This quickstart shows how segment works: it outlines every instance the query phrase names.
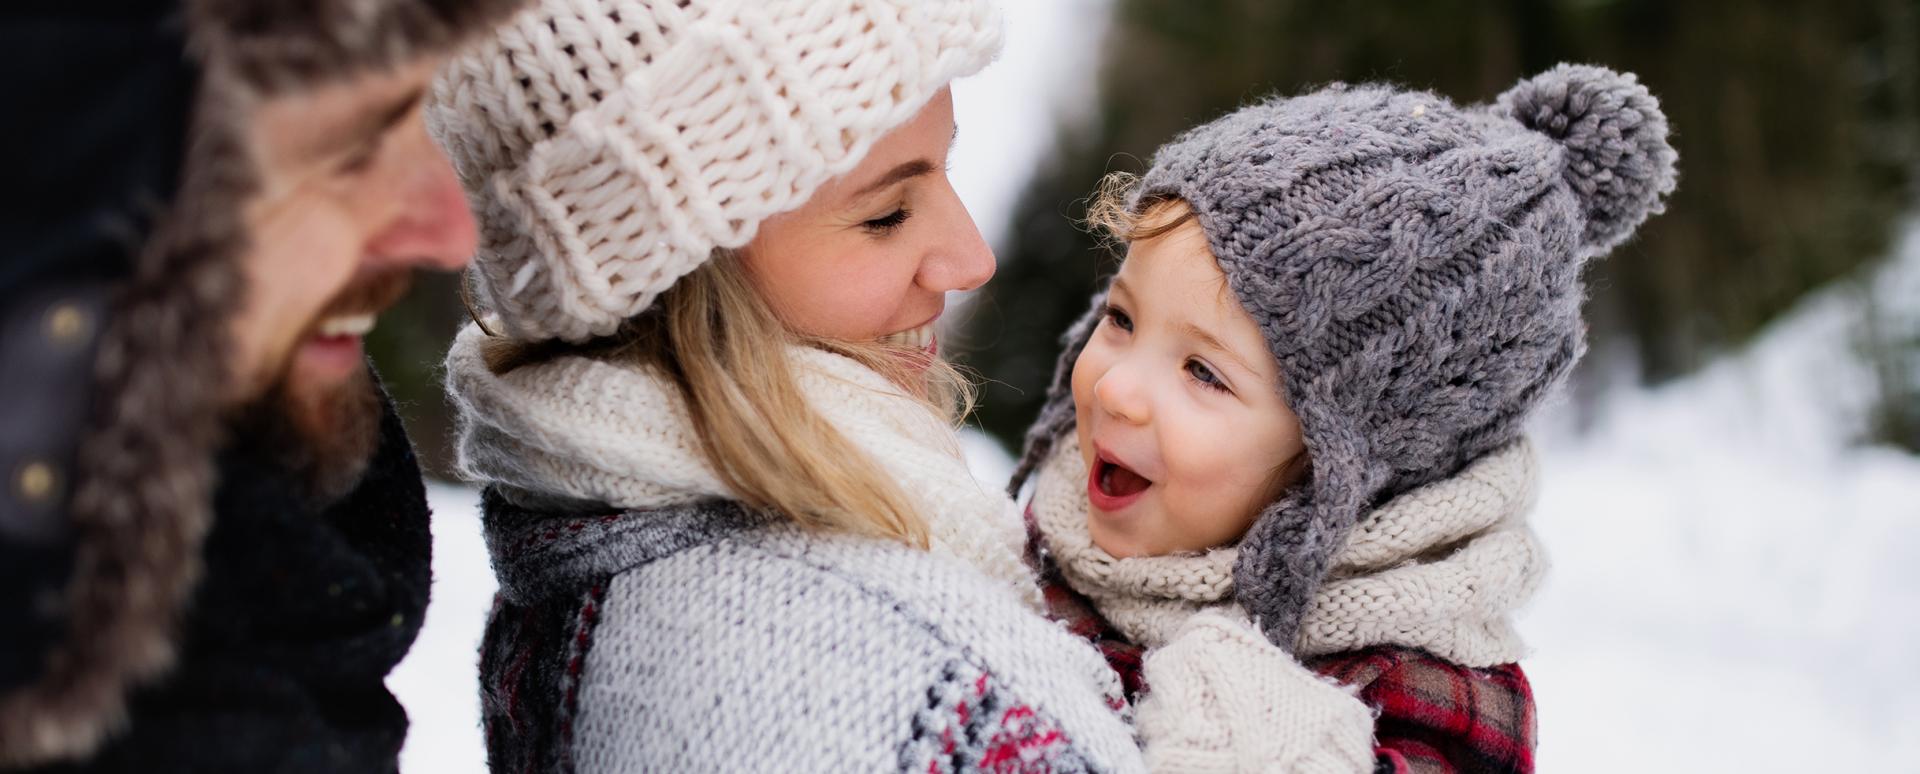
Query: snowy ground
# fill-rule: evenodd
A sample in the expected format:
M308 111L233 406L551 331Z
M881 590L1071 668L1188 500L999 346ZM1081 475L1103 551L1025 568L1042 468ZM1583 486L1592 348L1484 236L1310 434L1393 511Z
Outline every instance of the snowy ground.
M1847 771L1920 767L1920 517L1920 458L1888 449L1855 446L1874 387L1854 348L1864 306L1860 286L1842 286L1814 295L1748 348L1687 379L1655 390L1614 390L1583 434L1551 419L1543 423L1545 481L1534 521L1555 562L1546 584L1521 621L1535 655L1526 662L1540 702L1541 759L1547 771ZM1920 222L1913 224L1895 261L1870 277L1864 287L1911 310L1920 304Z

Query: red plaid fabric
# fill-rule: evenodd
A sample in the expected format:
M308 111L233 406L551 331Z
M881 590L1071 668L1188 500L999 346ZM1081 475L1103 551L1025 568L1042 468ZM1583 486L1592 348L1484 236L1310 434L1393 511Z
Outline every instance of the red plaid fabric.
M1431 774L1459 772L1533 772L1536 737L1535 707L1529 683L1517 663L1473 670L1447 662L1423 651L1392 647L1379 647L1309 659L1308 667L1341 683L1359 687L1359 697L1378 712L1374 733L1379 772Z
M1533 773L1536 732L1535 706L1529 683L1517 663L1469 670L1422 651L1395 647L1378 647L1308 659L1306 666L1327 677L1358 689L1358 696L1378 713L1375 729L1376 771L1382 774L1440 774L1492 772ZM1064 623L1072 632L1092 642L1119 673L1130 702L1145 688L1141 674L1142 648L1125 640L1097 611L1090 601L1067 585L1035 531L1030 531L1030 559L1039 571L1049 616Z

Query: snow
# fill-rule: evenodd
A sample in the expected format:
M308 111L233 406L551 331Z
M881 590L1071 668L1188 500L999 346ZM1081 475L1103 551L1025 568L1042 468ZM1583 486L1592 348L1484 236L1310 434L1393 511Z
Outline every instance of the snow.
M1920 220L1913 222L1892 262L1866 277L1815 293L1746 348L1690 377L1654 390L1616 390L1606 396L1584 432L1571 432L1565 415L1542 419L1544 488L1533 520L1555 563L1542 590L1520 620L1535 655L1525 661L1540 706L1540 762L1549 771L1844 771L1892 763L1910 770L1920 753L1920 547L1920 456L1859 444L1875 391L1872 375L1856 350L1869 293L1906 305L1920 296L1886 297L1920 278Z
M486 772L484 743L480 723L478 647L497 583L492 574L480 525L478 491L468 487L429 482L428 497L433 516L434 551L432 596L421 634L408 655L388 678L389 687L407 709L411 724L401 759L401 772Z

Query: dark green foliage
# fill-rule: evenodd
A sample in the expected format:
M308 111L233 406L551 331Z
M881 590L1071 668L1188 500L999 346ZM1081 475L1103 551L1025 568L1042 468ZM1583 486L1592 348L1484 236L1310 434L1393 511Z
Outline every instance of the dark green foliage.
M1636 72L1664 103L1680 149L1681 183L1667 213L1648 222L1638 238L1589 271L1595 344L1628 343L1649 380L1667 379L1698 366L1713 352L1742 342L1813 288L1885 256L1899 215L1913 206L1920 128L1916 115L1915 0L1673 3L1662 0L1524 2L1343 3L1266 0L1117 0L1116 16L1097 75L1101 105L1087 125L1065 128L1056 152L1025 191L1000 254L1002 267L971 327L969 362L991 380L978 417L990 432L1012 445L1033 416L1053 366L1057 337L1080 311L1108 254L1073 224L1100 175L1113 169L1141 171L1153 150L1177 132L1271 92L1299 92L1330 81L1386 80L1431 89L1463 102L1486 102L1520 78L1564 61L1589 62ZM1920 421L1890 408L1882 434L1912 443Z
M456 330L468 317L459 290L459 277L436 273L418 273L412 291L403 302L382 316L378 329L368 338L367 347L400 411L419 454L421 466L428 475L451 479L453 460L453 414L443 392L443 362Z

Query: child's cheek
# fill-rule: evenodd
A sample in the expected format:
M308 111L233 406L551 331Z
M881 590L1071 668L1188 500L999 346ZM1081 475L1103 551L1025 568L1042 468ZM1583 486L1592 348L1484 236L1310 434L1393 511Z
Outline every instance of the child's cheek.
M1257 500L1271 470L1271 463L1245 443L1248 433L1230 417L1206 416L1180 423L1181 431L1174 437L1165 439L1170 451L1177 446L1178 454L1169 454L1170 485L1165 492L1170 513L1192 537L1209 536L1210 545L1195 545L1194 550L1232 543L1242 535L1261 505Z

